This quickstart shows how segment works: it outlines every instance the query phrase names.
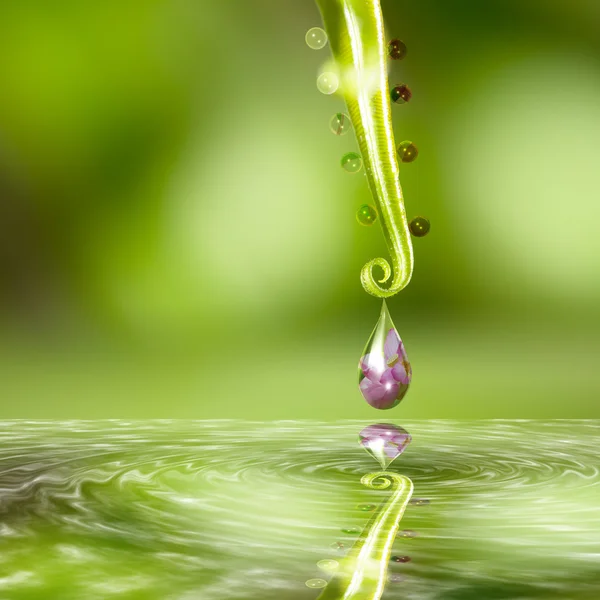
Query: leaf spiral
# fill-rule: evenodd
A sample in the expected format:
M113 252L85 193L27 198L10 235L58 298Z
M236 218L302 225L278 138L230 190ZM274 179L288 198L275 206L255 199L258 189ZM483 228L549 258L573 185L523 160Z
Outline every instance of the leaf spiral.
M413 250L399 177L399 168L391 120L391 104L387 74L387 48L380 4L379 0L317 0L340 76L341 89L351 118L362 157L369 186L377 207L384 237L391 259L391 264L385 258L376 258L368 262L361 271L361 283L368 293L379 298L387 298L399 292L410 282L413 269ZM383 276L378 282L372 273L375 267L383 269ZM385 288L379 284L389 282Z

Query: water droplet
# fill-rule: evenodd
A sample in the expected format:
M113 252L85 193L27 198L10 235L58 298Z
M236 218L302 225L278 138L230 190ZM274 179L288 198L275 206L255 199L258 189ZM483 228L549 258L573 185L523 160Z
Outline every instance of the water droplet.
M399 583L403 581L404 579L404 577L400 575L396 574L390 574L388 578L388 582L393 583Z
M429 499L421 498L414 498L410 500L410 504L420 506L427 505L431 504Z
M359 388L367 403L378 409L389 409L397 406L407 393L412 377L412 369L405 351L403 343L392 321L384 300L379 319L366 345L358 365Z
M305 582L305 585L310 588L322 588L326 587L327 583L327 581L323 579L317 578L313 579L310 579Z
M402 162L407 163L413 162L417 158L418 154L418 150L414 143L410 141L403 141L398 147L397 151L400 158Z
M359 443L367 452L379 462L383 469L386 469L406 448L411 441L411 436L404 428L391 424L374 424L363 429L359 434Z
M373 224L377 218L377 213L376 209L372 206L365 204L358 209L356 214L356 218L359 224L365 226L369 226Z
M406 563L411 561L411 558L408 556L392 556L391 560L394 562L399 563Z
M325 559L317 562L317 567L323 571L329 573L334 572L339 566L338 561L330 559Z
M350 131L351 127L351 123L350 119L347 114L341 113L335 113L331 119L329 125L331 130L335 135L339 136L344 135Z
M410 230L413 236L418 237L423 237L429 233L430 229L430 221L423 217L417 217L412 219L409 225Z
M307 44L311 49L318 50L323 48L327 44L328 38L326 32L321 28L317 27L313 27L307 31L305 38Z
M349 152L344 155L341 160L341 165L347 172L352 173L356 173L360 171L362 167L362 159L359 154L353 152Z
M400 84L393 87L390 93L391 98L395 103L402 104L410 101L412 97L412 92L408 86L404 84Z
M337 541L330 545L331 548L338 551L344 550L345 546L342 542Z
M344 533L350 535L357 535L361 533L363 531L359 528L357 527L354 527L350 528L345 528L341 530Z
M392 39L388 45L388 54L390 58L394 60L398 60L403 59L406 55L407 51L407 47L401 40L397 39Z
M375 504L361 504L357 506L361 511L368 512L375 510L376 506Z
M402 531L398 534L398 537L407 538L414 538L418 535L415 531L407 529Z
M339 86L339 80L338 76L334 73L330 72L324 72L318 76L317 81L317 87L320 92L324 94L328 95L332 94L336 92Z

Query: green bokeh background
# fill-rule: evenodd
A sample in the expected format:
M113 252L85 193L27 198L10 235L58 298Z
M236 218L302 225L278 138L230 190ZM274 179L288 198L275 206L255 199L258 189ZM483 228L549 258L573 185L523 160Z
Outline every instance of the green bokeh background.
M352 135L337 138L327 130L330 116L343 108L342 100L317 93L314 79L330 51L311 51L304 43L305 30L321 22L312 0L110 0L105 2L11 0L0 2L0 417L168 417L282 419L482 418L599 417L600 295L600 4L595 0L418 0L384 0L387 31L407 42L407 59L390 66L390 82L406 82L414 92L411 103L393 108L396 140L412 139L421 150L417 162L401 167L408 215L426 215L432 222L431 234L414 242L416 259L413 282L388 304L414 367L413 386L400 408L381 414L367 406L357 391L356 364L379 312L379 302L363 292L357 275L367 259L387 255L378 226L360 228L353 215L370 198L364 175L348 175L338 166L341 154L357 149Z

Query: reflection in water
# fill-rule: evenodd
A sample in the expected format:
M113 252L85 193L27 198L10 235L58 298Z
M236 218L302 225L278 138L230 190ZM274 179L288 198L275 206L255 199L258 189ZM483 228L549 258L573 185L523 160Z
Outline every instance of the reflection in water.
M177 600L314 599L320 590L308 590L305 581L331 577L315 565L321 560L340 560L372 514L358 506L380 503L387 492L363 488L360 477L372 469L372 459L356 446L356 433L368 423L323 424L302 422L246 423L231 421L179 422L21 422L0 423L0 599L80 599L132 598ZM600 480L597 455L600 441L600 422L528 422L494 421L481 422L418 421L404 424L414 436L396 469L414 481L416 497L429 502L408 505L393 553L412 560L390 564L390 584L383 598L464 600L492 598L589 599L600 597L597 565L600 552Z

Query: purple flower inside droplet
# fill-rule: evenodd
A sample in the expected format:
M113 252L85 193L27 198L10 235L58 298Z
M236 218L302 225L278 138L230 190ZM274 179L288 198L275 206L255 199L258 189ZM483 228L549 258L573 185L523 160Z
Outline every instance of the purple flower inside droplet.
M359 366L364 377L360 382L359 387L364 398L373 407L379 409L387 409L392 408L400 402L406 393L412 377L412 369L404 348L403 343L395 329L391 328L388 332L384 343L383 356L371 352L362 357Z
M410 434L400 426L382 423L383 424L373 424L363 429L359 434L359 441L362 447L370 454L380 461L384 469L404 451L412 439Z

